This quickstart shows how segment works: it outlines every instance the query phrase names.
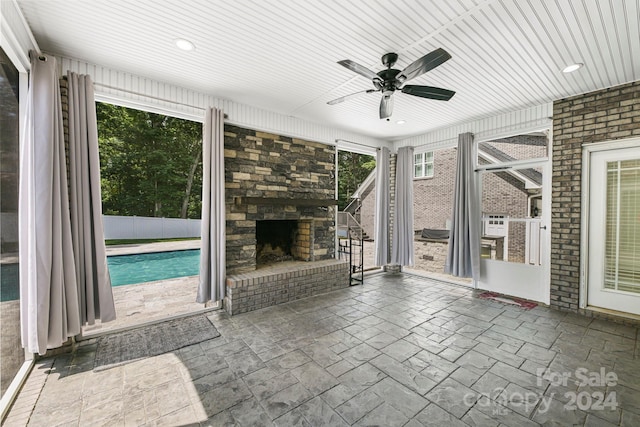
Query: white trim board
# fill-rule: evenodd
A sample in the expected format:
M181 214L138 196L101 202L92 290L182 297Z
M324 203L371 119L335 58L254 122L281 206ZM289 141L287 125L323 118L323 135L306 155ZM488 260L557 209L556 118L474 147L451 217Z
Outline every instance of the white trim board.
M394 141L394 145L396 149L402 146L414 146L420 151L430 151L435 149L456 147L458 135L467 132L472 132L476 142L481 142L544 130L552 128L553 102L540 105L517 111L497 115L440 129L421 135Z

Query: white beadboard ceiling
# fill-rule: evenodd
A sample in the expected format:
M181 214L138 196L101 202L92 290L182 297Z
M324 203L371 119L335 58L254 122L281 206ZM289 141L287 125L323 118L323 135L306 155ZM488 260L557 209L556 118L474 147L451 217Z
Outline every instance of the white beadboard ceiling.
M90 0L16 0L43 51L82 60L233 101L377 138L396 140L464 122L520 110L577 94L640 80L640 0L325 0L305 1L283 0ZM330 107L326 101L372 87L371 82L335 63L348 58L376 71L381 70L380 56L393 51L400 55L395 68L401 68L440 46L454 58L410 83L442 87L457 91L449 102L428 100L396 92L394 113L389 122L378 119L379 93L367 94ZM176 38L186 38L197 46L194 52L182 52L173 43ZM570 75L560 72L566 65L578 62L586 65Z

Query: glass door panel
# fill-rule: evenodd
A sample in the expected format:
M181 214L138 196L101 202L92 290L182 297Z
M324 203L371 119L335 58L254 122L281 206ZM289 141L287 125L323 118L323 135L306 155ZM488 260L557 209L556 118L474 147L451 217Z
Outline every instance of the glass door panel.
M4 395L21 367L25 361L25 354L21 344L20 331L20 306L18 236L18 194L19 172L19 74L3 50L0 48L0 130L0 201L0 326L0 392L0 396Z

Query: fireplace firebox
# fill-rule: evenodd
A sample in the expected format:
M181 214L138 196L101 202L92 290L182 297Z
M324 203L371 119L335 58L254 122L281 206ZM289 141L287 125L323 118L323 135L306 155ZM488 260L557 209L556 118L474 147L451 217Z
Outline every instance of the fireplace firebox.
M256 264L257 268L281 262L290 261L312 261L312 226L313 224L311 220L260 220L256 222Z

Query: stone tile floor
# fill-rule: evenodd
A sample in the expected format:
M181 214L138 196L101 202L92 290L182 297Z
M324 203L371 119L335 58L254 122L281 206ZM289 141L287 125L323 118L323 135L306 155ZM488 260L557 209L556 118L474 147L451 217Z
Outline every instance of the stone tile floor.
M106 332L140 325L173 316L199 312L204 310L206 306L195 302L199 280L199 276L189 276L130 285L116 286L112 288L117 316L115 320L104 324L98 321L93 325L83 326L83 335L88 337ZM200 248L200 240L186 240L182 241L174 241L107 246L106 252L108 256L196 249Z
M103 324L99 320L93 325L87 325L83 327L83 335L88 337L110 331L137 326L147 323L161 320L173 316L199 312L205 310L204 304L195 303L199 281L199 276L191 276L130 285L117 286L112 288L117 319Z
M407 274L369 276L363 285L233 317L218 310L210 316L223 337L98 373L92 372L96 343L84 343L73 353L39 361L4 424L8 425L87 425L318 426L372 425L391 426L591 426L640 426L640 352L637 328L538 307L528 310L478 298L472 290Z

